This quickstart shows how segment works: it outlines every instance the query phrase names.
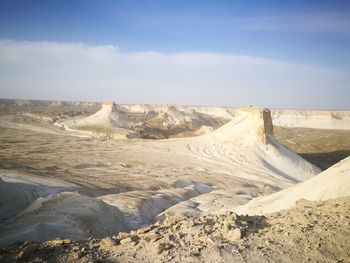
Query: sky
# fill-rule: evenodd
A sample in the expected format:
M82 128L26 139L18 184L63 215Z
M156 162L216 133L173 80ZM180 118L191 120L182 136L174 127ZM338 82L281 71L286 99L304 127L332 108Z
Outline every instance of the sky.
M350 109L350 1L297 0L293 1L228 1L158 0L110 1L72 0L68 1L34 0L0 0L0 98L103 101L114 100L118 103L158 103L196 105L236 106L253 105L262 107L281 108Z

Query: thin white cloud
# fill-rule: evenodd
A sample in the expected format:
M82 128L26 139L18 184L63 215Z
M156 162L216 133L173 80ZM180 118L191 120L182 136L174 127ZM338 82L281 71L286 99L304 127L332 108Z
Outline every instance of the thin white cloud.
M244 104L273 107L318 108L344 108L349 107L348 103L350 78L348 74L334 70L305 65L288 63L261 58L231 54L185 52L181 53L138 52L130 53L123 52L115 46L91 46L80 43L26 42L3 40L0 44L0 97L14 98L72 100L85 100L100 101L112 99L124 103L169 103L237 106Z

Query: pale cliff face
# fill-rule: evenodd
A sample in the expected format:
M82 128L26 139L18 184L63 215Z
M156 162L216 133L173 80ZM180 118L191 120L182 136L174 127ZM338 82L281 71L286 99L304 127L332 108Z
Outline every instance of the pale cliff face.
M251 121L253 132L256 137L260 143L266 144L267 142L267 135L273 135L273 125L270 110L266 109L254 108L246 107L248 108L241 108L236 110L236 116L239 117L245 115L249 115L249 118Z
M102 104L102 109L106 110L107 111L113 111L117 109L117 106L114 101L109 101Z
M257 135L258 133L258 138L261 138L261 143L262 141L265 145L266 143L266 136L269 135L273 136L273 126L271 114L270 110L266 109L262 109L264 110L260 111L260 115L262 115L263 124L259 127L258 128ZM259 116L259 119L261 119L261 116Z

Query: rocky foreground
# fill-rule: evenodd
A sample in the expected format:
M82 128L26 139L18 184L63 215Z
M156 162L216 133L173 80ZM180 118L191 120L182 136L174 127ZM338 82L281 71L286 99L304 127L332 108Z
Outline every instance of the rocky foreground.
M208 215L196 218L176 215L167 215L155 224L148 227L127 233L119 233L118 235L101 239L91 239L84 241L73 241L65 239L58 239L41 243L18 243L1 249L0 256L0 262L350 262L350 197L345 197L322 202L298 201L295 207L287 211L270 214L266 216L240 216L230 212L213 215Z

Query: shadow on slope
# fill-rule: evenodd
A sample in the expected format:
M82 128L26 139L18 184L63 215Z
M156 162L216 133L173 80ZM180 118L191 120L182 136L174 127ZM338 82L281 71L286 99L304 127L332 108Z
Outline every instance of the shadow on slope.
M305 153L300 153L299 155L310 162L323 170L325 170L347 157L350 156L350 150L336 150L338 151L325 152Z

